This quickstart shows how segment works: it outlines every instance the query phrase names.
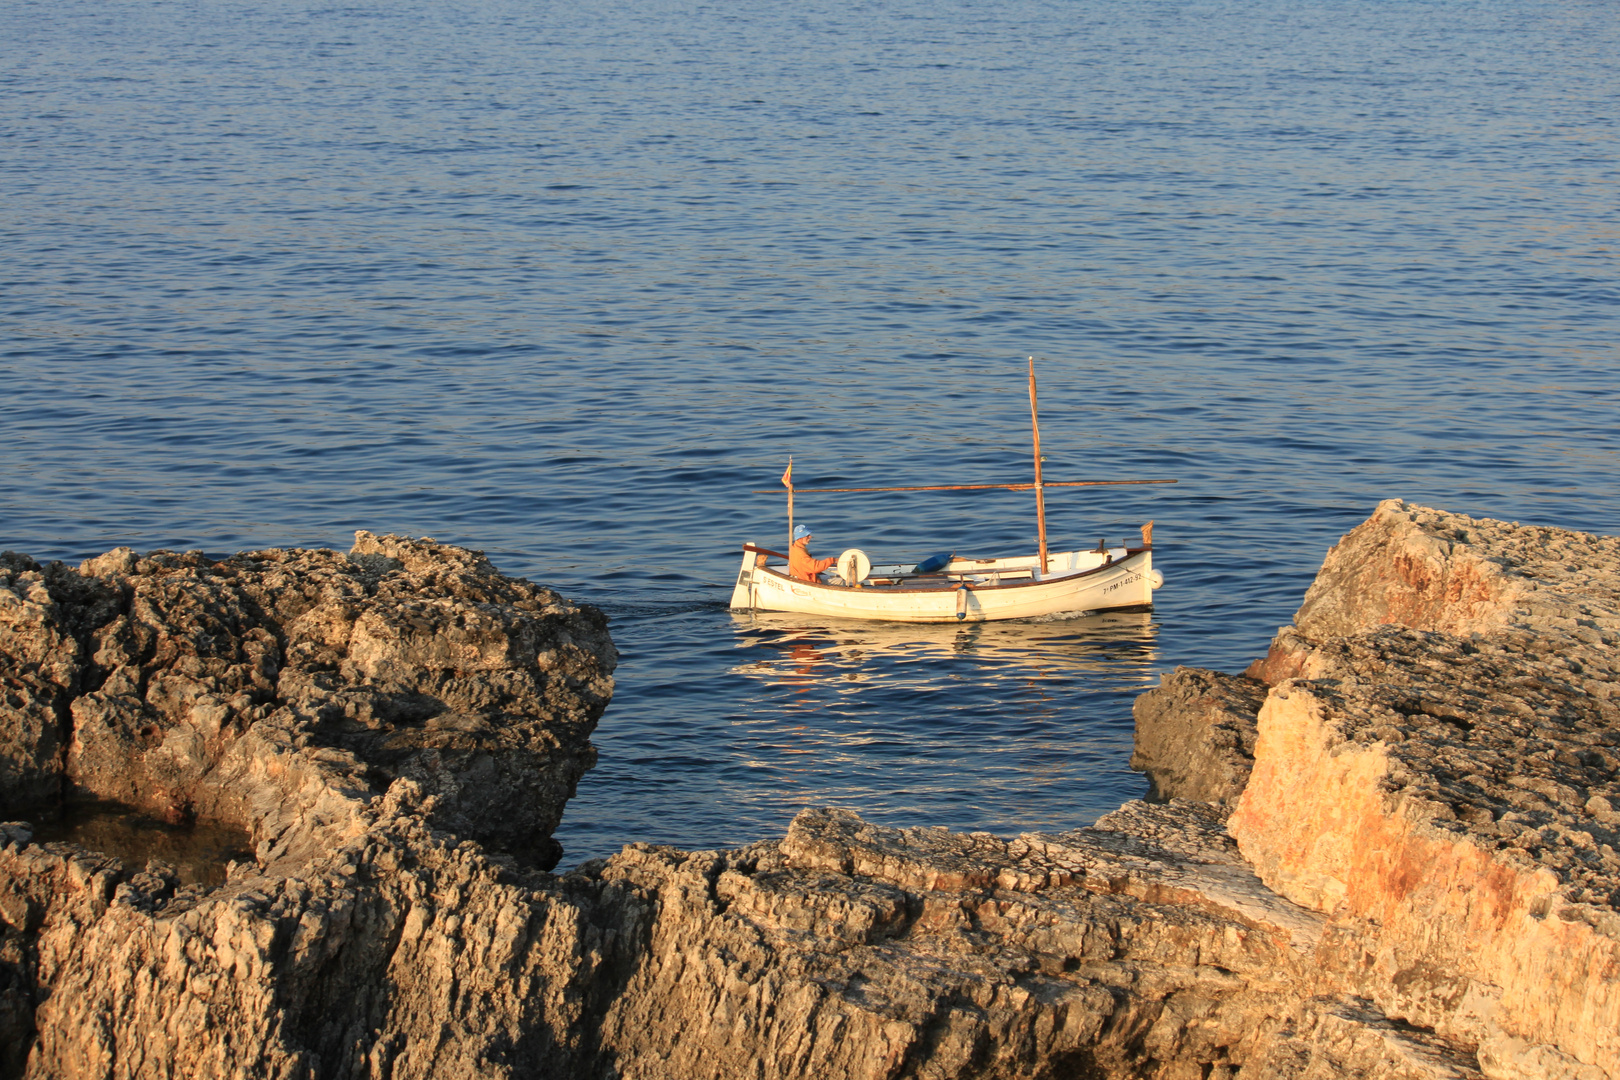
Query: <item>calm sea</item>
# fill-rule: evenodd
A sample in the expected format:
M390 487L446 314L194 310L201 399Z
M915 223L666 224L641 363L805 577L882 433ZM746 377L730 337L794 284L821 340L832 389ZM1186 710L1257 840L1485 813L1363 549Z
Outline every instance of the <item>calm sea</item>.
M643 839L703 848L777 834L802 805L843 804L877 820L1010 832L1081 825L1145 789L1128 768L1131 699L1178 663L1238 669L1289 619L1327 547L1385 497L1604 532L1620 528L1617 410L1620 12L1606 0L1344 0L800 3L310 2L13 0L0 9L0 546L69 561L108 549L347 545L354 528L422 534L485 550L499 566L606 608L623 655L616 697L595 738L602 754L559 832L572 861ZM1178 486L1052 492L1054 545L1119 542L1151 517L1166 585L1154 614L1016 625L903 629L733 617L724 607L744 542L785 539L784 464L803 486L1015 482L1031 470L1024 363L1037 356L1048 479L1176 477ZM1030 550L1035 526L1027 493L799 497L823 555L857 545L881 559Z

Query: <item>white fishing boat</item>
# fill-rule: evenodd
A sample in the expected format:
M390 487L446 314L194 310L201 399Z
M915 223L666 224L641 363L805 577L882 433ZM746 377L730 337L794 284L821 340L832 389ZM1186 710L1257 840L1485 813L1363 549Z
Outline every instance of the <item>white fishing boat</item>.
M1049 554L1044 573L1036 556L982 559L954 557L936 570L919 572L918 565L872 565L862 551L851 549L840 556L840 574L827 581L808 582L790 577L784 568L768 564L769 557L785 555L748 543L730 605L733 610L789 612L820 616L922 623L1024 619L1067 613L1151 609L1154 590L1163 584L1162 574L1153 568L1151 545L1140 546Z
M743 559L730 604L732 610L795 613L823 617L925 623L1026 619L1085 612L1148 610L1164 578L1152 565L1152 521L1143 526L1140 546L1099 544L1097 549L1051 553L1047 547L1044 488L1176 482L1171 480L1042 481L1034 370L1031 357L1029 382L1035 450L1034 483L866 488L799 489L799 493L854 493L996 489L1035 491L1039 539L1037 553L1010 557L981 558L940 555L918 563L874 565L861 549L848 549L837 559L837 573L805 580L789 575L786 565L772 565L771 557L787 561L788 555L751 543L743 544ZM793 535L791 465L782 482L788 487L789 533Z

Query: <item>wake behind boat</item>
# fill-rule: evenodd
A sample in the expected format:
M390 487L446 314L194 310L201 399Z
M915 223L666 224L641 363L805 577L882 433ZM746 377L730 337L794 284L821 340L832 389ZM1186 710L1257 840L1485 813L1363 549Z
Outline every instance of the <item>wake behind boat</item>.
M1171 483L1175 480L1123 480L1044 482L1042 476L1034 367L1030 359L1029 378L1035 466L1033 483L897 487L803 489L808 493L855 493L992 489L1035 491L1040 550L1033 555L993 558L934 557L915 564L873 565L863 551L851 548L838 557L836 577L804 579L768 562L773 557L787 561L789 555L750 543L743 544L743 560L729 606L734 610L784 612L833 617L921 623L1023 619L1079 612L1149 610L1164 577L1152 566L1152 521L1142 527L1142 545L1053 553L1048 551L1044 507L1044 488ZM788 490L789 534L794 535L792 462L781 480Z

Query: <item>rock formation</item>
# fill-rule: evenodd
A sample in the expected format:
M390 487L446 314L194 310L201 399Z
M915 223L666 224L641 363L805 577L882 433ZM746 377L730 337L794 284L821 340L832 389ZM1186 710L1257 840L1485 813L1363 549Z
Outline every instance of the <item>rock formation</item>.
M1295 619L1245 675L1269 691L1252 722L1188 691L1189 686L1231 686L1233 676L1180 670L1137 704L1138 718L1169 715L1190 741L1229 746L1222 730L1252 731L1252 751L1224 750L1185 766L1138 730L1139 756L1166 794L1188 794L1223 783L1250 758L1253 770L1227 824L1247 861L1276 892L1330 918L1334 952L1321 958L1347 991L1363 995L1385 1013L1471 1047L1491 1077L1620 1077L1620 855L1620 707L1620 539L1475 519L1388 501L1330 552Z
M1510 527L1388 502L1332 552L1298 619L1246 677L1179 669L1138 705L1139 755L1164 803L1131 803L1087 829L1014 838L871 826L847 811L805 810L783 837L720 853L637 845L559 876L547 872L549 830L590 753L585 740L606 698L612 654L599 618L452 548L362 534L354 553L262 552L211 565L194 556L111 554L74 571L8 558L0 585L7 811L21 817L80 791L175 815L236 821L252 833L256 854L214 889L68 845L35 843L23 824L0 828L0 1075L42 1077L926 1077L1242 1079L1620 1077L1614 1057L1620 736L1613 699L1620 549L1614 540Z
M74 569L6 554L0 562L0 769L7 815L47 821L75 799L108 800L172 820L234 824L255 850L221 890L180 886L172 867L125 868L116 860L57 844L33 845L27 826L9 827L0 871L0 1074L18 1075L31 1038L30 1076L228 1075L238 1064L260 1062L247 1075L298 1075L301 1048L272 1033L306 1015L330 1025L349 1003L336 969L301 987L293 964L271 965L285 947L303 948L298 932L266 913L302 904L293 919L339 917L356 903L339 889L334 912L324 906L335 882L347 882L386 808L408 803L418 832L439 829L517 867L550 867L561 851L550 837L579 778L595 759L587 738L610 697L614 651L599 611L569 604L548 590L499 575L478 552L361 532L348 556L328 551L262 551L215 562L196 554L111 552Z
M265 864L319 838L300 824L310 817L352 817L345 800L362 802L400 776L415 780L434 800L434 824L523 859L551 866L560 851L550 837L580 775L595 762L587 737L609 700L614 654L600 613L567 604L551 591L499 575L481 555L442 545L360 533L347 557L330 551L260 551L214 563L198 554L110 552L79 567L40 566L8 552L0 566L0 639L8 694L0 730L16 742L4 761L6 813L52 812L64 798L100 797L182 822L196 817L240 823L251 831Z
M1157 690L1140 696L1134 705L1135 747L1130 766L1149 775L1149 800L1164 801L1176 797L1212 803L1229 810L1244 790L1252 768L1257 729L1257 715L1267 692L1265 684L1250 678L1201 669L1179 667L1163 678Z
M1476 1046L1491 1076L1620 1076L1620 813L1620 707L1620 539L1476 520L1388 502L1330 553L1292 628L1281 633L1262 669L1276 683L1259 713L1254 772L1228 827L1267 885L1303 905L1327 914L1364 954L1358 984L1385 1011Z

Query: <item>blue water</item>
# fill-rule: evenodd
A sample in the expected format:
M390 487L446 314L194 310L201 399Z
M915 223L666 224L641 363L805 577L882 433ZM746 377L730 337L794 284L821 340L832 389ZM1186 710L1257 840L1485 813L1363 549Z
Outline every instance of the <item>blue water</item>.
M422 534L486 550L499 566L605 607L624 655L614 702L595 738L602 753L558 833L573 860L637 839L710 847L777 834L799 806L836 802L881 821L1012 831L1082 825L1145 787L1128 769L1131 698L1176 664L1239 668L1288 620L1328 545L1390 495L1482 515L1614 532L1620 524L1616 390L1620 18L1607 2L1295 0L959 4L817 0L790 6L621 0L598 5L16 0L0 7L0 547L74 560L119 545L204 549L347 544L354 528ZM818 627L733 617L724 607L744 539L777 544L787 530L778 477L791 453L800 485L1021 481L1030 472L1024 362L1038 356L1047 478L1176 477L1178 486L1053 492L1048 513L1057 546L1121 540L1150 517L1167 585L1152 616L971 628ZM858 545L880 558L1028 550L1035 529L1025 493L799 498L822 554Z

